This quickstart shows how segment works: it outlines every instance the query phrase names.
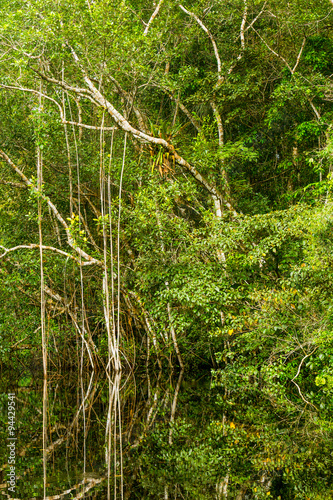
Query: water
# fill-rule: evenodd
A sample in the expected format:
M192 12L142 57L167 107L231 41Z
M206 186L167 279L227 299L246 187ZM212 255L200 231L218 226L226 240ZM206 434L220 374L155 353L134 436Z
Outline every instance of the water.
M255 387L231 392L225 387L213 386L210 372L198 374L160 373L125 374L108 379L104 373L86 373L82 379L78 373L55 373L45 384L39 373L8 371L3 370L1 381L1 479L0 492L7 497L27 499L66 499L74 498L97 499L247 499L332 498L332 447L329 437L329 428L325 430L314 410L301 407L297 410L284 407L271 400ZM15 489L8 491L10 464L10 437L15 438ZM8 402L11 406L15 400L15 421L12 429L8 425ZM16 395L8 400L8 393Z

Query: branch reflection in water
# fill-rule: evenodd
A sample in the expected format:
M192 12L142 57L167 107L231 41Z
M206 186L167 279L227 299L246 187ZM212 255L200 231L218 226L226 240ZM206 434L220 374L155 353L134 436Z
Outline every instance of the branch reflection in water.
M166 379L160 370L153 378L148 372L136 380L133 374L125 375L120 372L106 376L92 371L89 375L80 370L78 377L66 374L42 377L42 373L32 373L17 374L18 398L20 404L18 410L21 424L18 454L21 458L18 467L16 499L41 498L51 500L74 498L121 500L128 499L137 488L140 496L142 467L137 459L146 444L147 438L154 429L166 423L165 444L171 446L179 393L184 373L170 373ZM160 485L167 499L169 486ZM5 483L0 488L4 494Z
M122 437L121 416L120 388L121 380L121 373L117 372L112 378L108 376L109 390L109 400L105 438L106 443L105 450L106 450L105 457L107 472L107 496L108 500L112 499L111 490L111 464L113 458L114 470L114 499L120 498L123 500L124 496L123 473Z
M164 372L135 374L126 372L106 376L103 372L83 372L81 382L79 373L49 374L49 379L43 380L42 364L38 373L2 373L0 393L16 392L17 396L17 415L18 429L16 473L17 482L16 499L70 500L69 498L92 500L141 500L148 497L153 500L172 499L205 500L209 498L220 500L227 498L259 500L268 494L273 498L290 498L283 495L286 488L296 484L301 488L311 490L315 475L319 473L315 466L322 449L329 446L328 432L318 432L317 417L313 408L298 407L291 416L281 404L278 408L276 400L271 401L260 387L251 385L226 393L220 385L212 386L210 374L206 372L195 379L187 373ZM2 426L0 430L0 457L6 456L6 440ZM322 463L321 476L330 480L331 469L324 469ZM0 486L0 493L7 496L7 485L5 481ZM0 474L5 475L6 463L0 465ZM300 468L302 459L307 468Z

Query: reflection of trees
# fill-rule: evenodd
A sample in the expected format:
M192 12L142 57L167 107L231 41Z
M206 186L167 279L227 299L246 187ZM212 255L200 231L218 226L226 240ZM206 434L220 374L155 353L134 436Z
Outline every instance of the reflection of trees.
M188 381L181 373L167 378L160 372L139 377L119 375L109 378L93 374L83 376L84 400L77 380L55 379L48 383L46 467L46 499L66 498L70 493L76 498L118 499L167 498L208 499L259 499L268 493L288 499L295 485L302 491L313 487L317 475L321 477L324 499L332 473L326 458L332 447L325 432L319 431L313 419L296 409L292 415L281 404L279 408L262 392L231 389L225 395L221 389L210 388L205 377L203 383ZM21 430L17 451L17 498L32 498L43 494L42 436L41 429L43 387L35 391L31 388L19 393ZM4 494L7 486L3 484L0 488ZM85 410L85 425L82 417Z
M29 388L20 398L22 429L20 443L24 440L23 446L17 450L17 456L25 459L17 467L17 477L18 499L24 483L24 498L34 497L36 486L40 493L45 489L44 498L52 500L65 497L71 493L76 498L82 498L97 487L105 490L105 498L129 498L133 481L129 478L138 476L139 471L131 457L132 453L143 445L156 420L163 411L168 412L171 424L175 417L178 396L182 374L173 390L171 380L162 380L162 372L158 372L157 378L152 379L149 375L138 384L133 376L121 379L121 374L117 374L106 380L93 373L81 381L84 388L82 395L80 385L73 381L55 379L44 383L43 387ZM57 492L52 493L55 472L67 471L67 478L57 482ZM5 482L0 487L3 493L6 488ZM71 484L58 491L66 482ZM29 425L33 427L33 432L28 432ZM29 487L26 477L31 478ZM43 433L41 425L43 419L44 424ZM170 427L170 440L173 433Z
M169 443L169 426L163 421L159 422L138 454L141 482L153 498L193 498L199 499L214 498L221 499L228 498L240 500L249 499L259 499L270 495L274 498L292 498L295 490L305 493L316 492L321 500L326 498L332 481L331 467L327 447L332 450L328 432L325 433L308 420L309 415L304 414L304 408L290 416L288 407L276 407L268 401L264 394L256 393L245 393L242 387L231 392L223 397L220 390L210 390L206 387L195 386L195 390L184 388L180 391L176 417L172 429L172 447ZM322 484L315 481L319 474L322 478ZM216 396L219 400L216 405Z
M111 488L112 487L111 480L113 479L113 484L114 498L117 498L117 493L119 490L120 498L123 499L123 493L124 489L123 480L123 465L122 434L122 420L120 394L121 390L121 373L116 373L112 378L108 377L109 401L105 437L106 444L105 447L106 452L105 457L107 473L107 496L108 500L112 499ZM111 466L113 460L113 478L111 475Z

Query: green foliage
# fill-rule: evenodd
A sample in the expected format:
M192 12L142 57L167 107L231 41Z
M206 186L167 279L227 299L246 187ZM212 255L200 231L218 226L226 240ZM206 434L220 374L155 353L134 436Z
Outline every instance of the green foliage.
M161 476L181 481L189 497L213 496L212 479L219 484L229 471L234 497L243 484L250 499L267 497L269 478L275 498L324 498L327 492L332 406L332 285L333 281L332 200L332 14L329 1L248 2L246 17L243 2L189 2L190 15L172 1L162 2L158 13L141 1L14 2L2 1L0 28L0 147L17 167L16 171L1 155L0 218L1 269L0 354L6 364L12 355L18 362L40 356L40 272L37 206L42 201L43 258L50 356L55 365L73 366L77 361L78 324L84 324L84 334L103 365L107 359L106 276L109 280L110 316L121 332L123 356L130 363L176 365L174 332L186 369L213 368L221 411L212 417L202 431L210 446L192 445L187 435L194 439L198 428L183 417L174 423L175 450L167 447L168 430L157 426L150 440L163 465L150 478L143 475L142 482L156 495L163 495ZM41 152L43 163L43 187L37 190L36 151ZM90 257L81 267L72 258L79 249ZM316 474L324 474L323 486L310 488ZM125 118L129 122L125 160L123 168ZM292 457L292 432L296 437L299 460ZM321 433L325 436L322 452L314 444ZM148 451L142 470L155 458ZM114 130L116 111L123 116ZM268 483L259 485L264 470ZM26 190L24 176L34 184ZM251 445L259 453L250 456ZM238 441L238 455L232 444ZM193 479L185 476L191 468Z

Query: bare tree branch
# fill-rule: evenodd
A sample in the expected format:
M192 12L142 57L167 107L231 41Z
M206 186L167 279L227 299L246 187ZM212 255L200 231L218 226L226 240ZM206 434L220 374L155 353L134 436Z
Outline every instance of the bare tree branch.
M237 63L237 62L241 60L244 54L245 46L245 28L247 17L248 9L247 0L244 0L244 9L240 30L240 34L239 36L241 40L241 50L234 63L232 63L228 71L228 75L230 75L235 67Z
M303 357L300 363L296 374L292 380L290 381L294 382L295 379L299 376L301 368L305 359L311 356L316 351L318 347L316 347L312 352Z
M162 90L167 93L168 97L174 101L178 101L178 105L179 107L187 117L198 132L201 132L202 128L198 121L196 119L192 114L185 106L181 101L176 98L168 88L162 85L155 83L154 85Z
M247 17L248 8L247 4L247 0L244 0L244 11L241 25L240 29L240 33L241 45L243 52L245 48L245 38L244 33ZM240 55L239 58L241 57Z
M223 147L224 143L224 131L221 116L217 105L214 99L210 103L210 105L212 109L217 123L219 140L219 147Z
M261 36L256 29L252 27L252 28L265 45L275 56L282 60L287 67L293 76L294 74L300 61L301 56L306 42L306 37L304 37L300 50L297 57L296 62L293 68L291 68L291 67L284 57L279 54L275 51L269 45Z
M226 201L215 185L205 179L197 170L194 166L190 164L176 152L174 146L167 141L161 138L157 138L134 128L124 117L105 97L96 87L93 82L88 76L82 67L79 59L73 48L69 46L75 61L81 70L88 89L72 86L68 84L35 70L36 73L46 80L76 94L90 99L94 104L105 108L116 123L122 130L126 131L143 143L148 143L163 147L172 154L178 164L190 172L193 177L213 196L220 200L223 205L224 205L235 214L237 213L230 203ZM76 247L68 231L68 226L60 215L55 206L48 200L49 205L60 222L66 229L69 244L80 254L86 259L99 265L104 266L101 262L92 258L82 250ZM36 90L19 87L2 85L3 88L8 88L35 93L44 97L54 103L58 107L62 121L83 127L84 124L73 122L67 122L64 116L64 112L60 104L53 98ZM32 186L31 182L27 179L24 175L11 161L3 151L1 155L5 160L21 177L28 186ZM220 59L218 56L218 68L221 69ZM86 124L85 128L91 128L92 126ZM217 49L214 39L213 46ZM180 108L185 112L185 106ZM204 29L207 33L207 28Z
M79 135L79 140L81 140L83 131L82 128L82 109L80 103L80 97L79 95L76 99L74 96L74 99L78 109L78 113ZM63 69L63 74L64 72L64 67ZM67 92L67 96L68 98L68 94Z
M213 46L214 51L216 60L217 62L218 82L219 84L222 80L223 82L222 73L221 75L222 68L221 61L216 43L211 33L208 29L202 22L194 13L187 10L180 4L179 5L180 9L188 15L194 18L196 21L209 37Z
M252 27L252 28L260 39L261 39L265 46L277 57L282 60L287 67L290 71L292 74L292 69L288 63L283 56L282 56L276 52L275 52L261 36L256 29Z
M5 89L16 90L32 93L44 98L54 103L58 107L62 121L64 119L64 115L62 106L54 99L47 95L37 90L23 87L19 86L8 85L0 84L0 87Z
M64 299L58 294L52 290L46 285L44 287L45 292L54 300L61 303L66 309L73 322L74 325L87 349L91 364L92 368L94 368L94 364L91 350L89 344L85 338L84 334L85 330L79 326L76 318L70 308L70 303ZM88 338L91 344L94 352L96 351L96 347L91 338Z
M40 248L40 244L34 244L30 243L32 244L23 245L19 245L8 249L1 245L0 244L0 248L5 251L0 255L0 259L6 255L11 252L13 252L22 249L35 249ZM55 252L72 259L79 263L79 260L74 256L66 252L54 247L43 245L42 244L42 249L45 250L49 250ZM90 264L90 262L86 263L86 264Z
M312 352L303 357L300 363L296 374L294 378L291 380L297 388L299 393L299 394L304 402L312 406L317 409L312 403L305 399L298 384L295 381L295 379L299 376L302 365L306 358L307 358L313 354L317 349L319 347L316 347Z
M97 259L93 258L78 246L70 233L70 230L67 224L55 206L45 194L40 193L36 187L32 183L24 174L13 162L6 154L4 151L0 150L0 157L19 175L26 185L30 187L34 193L38 194L49 206L60 223L65 229L67 236L67 241L70 247L74 249L80 256L91 264L95 264L101 267L104 267L102 262ZM87 263L82 263L82 265L87 265Z
M176 152L174 146L164 139L154 137L134 128L118 111L101 93L96 87L83 68L77 55L72 47L70 47L75 61L82 71L84 79L90 91L93 98L101 107L105 108L120 128L132 135L142 142L164 147L168 151L174 156L176 162L190 172L195 179L212 195L216 197L230 210L235 214L237 213L230 203L224 199L222 195L216 187L216 186L206 180L197 170L194 166L190 164Z
M68 84L64 81L59 80L53 77L49 76L44 73L42 73L38 70L32 67L31 68L32 70L41 77L51 83L53 83L59 85L66 90L76 92L74 93L79 94L88 95L89 93L88 89L84 88L76 87Z
M99 130L110 131L115 130L118 128L114 126L110 127L104 127L96 126L85 124L81 122L75 122L64 120L62 120L62 123L71 125L78 126L80 129L83 128L91 130Z
M259 13L246 28L244 31L245 31L245 32L251 28L262 14L264 11L264 9L267 3L267 0L264 3L264 4L260 12Z
M8 181L1 179L0 182L0 184L8 185L12 187L26 188L27 186L25 184L21 183Z
M163 0L160 0L148 22L144 31L144 36L146 36L148 32L150 25L155 18L157 16L161 6L163 2Z
M311 99L309 99L309 101L310 105L316 116L318 121L322 120L321 119L321 116L319 112L315 106L314 105Z
M46 94L40 92L40 91L23 87L0 84L0 87L6 89L16 90L33 93L46 99L52 102L57 106L59 110L62 123L77 126L83 128L94 130L101 130L101 127L84 124L81 121L77 122L69 121L65 119L64 111L61 105L54 99ZM103 130L112 131L118 127L103 127ZM76 92L77 87L71 87L67 85L72 91ZM58 83L61 84L61 82Z
M122 87L116 79L112 76L108 74L106 76L113 82L117 89L117 92L123 96L128 102L133 110L137 118L139 126L141 130L147 132L148 128L147 129L146 121L141 112L134 104L134 97L128 92L122 88Z
M293 75L296 70L298 65L304 48L306 41L306 37L304 37L301 48L297 57L296 63L295 64L292 70L292 73Z

